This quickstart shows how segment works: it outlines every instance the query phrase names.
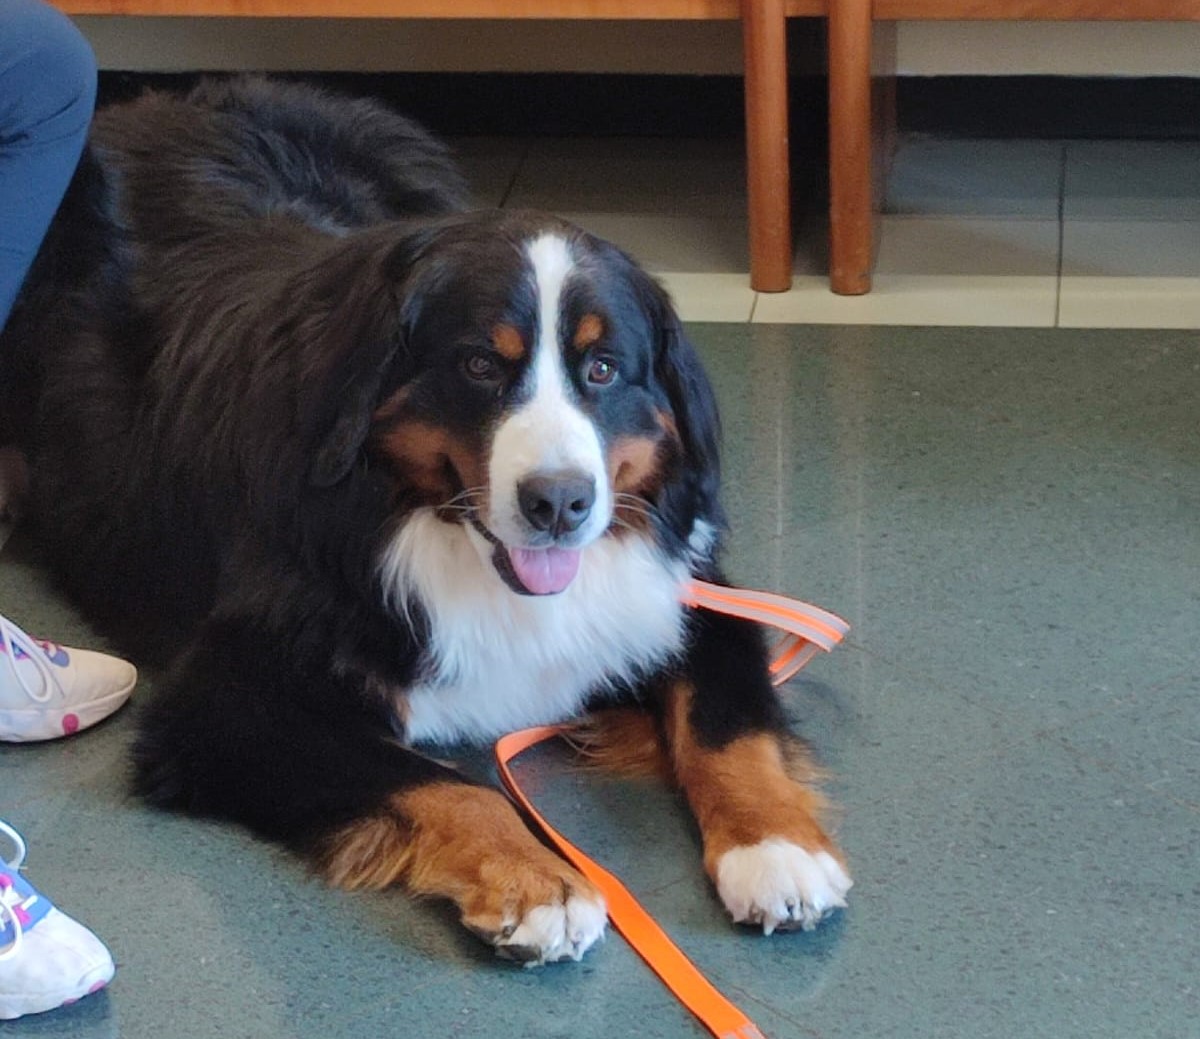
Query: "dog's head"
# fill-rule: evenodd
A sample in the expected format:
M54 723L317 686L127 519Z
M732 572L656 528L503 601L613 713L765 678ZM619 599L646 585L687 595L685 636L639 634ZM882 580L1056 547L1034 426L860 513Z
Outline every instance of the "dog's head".
M375 271L356 274L382 281L368 303L370 333L336 352L344 359L328 379L338 387L337 411L318 445L312 480L334 486L363 466L392 476L397 515L428 506L445 522L468 525L480 536L472 539L515 593L539 595L558 593L570 584L588 547L604 537L650 536L677 555L697 546L718 523L717 409L707 380L663 290L618 249L562 222L529 213L473 214L416 232L393 248Z

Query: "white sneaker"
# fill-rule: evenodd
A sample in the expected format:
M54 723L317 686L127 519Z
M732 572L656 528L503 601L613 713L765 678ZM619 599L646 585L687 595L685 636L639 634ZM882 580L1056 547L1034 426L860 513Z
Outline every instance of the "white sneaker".
M129 698L137 679L136 668L122 659L93 651L63 647L47 641L33 638L0 615L0 741L21 742L47 740L68 735L95 724L115 711Z
M21 876L19 869L25 854L25 844L18 833L1 820L0 831L8 836L18 851L12 861L0 860L0 1020L7 1020L60 1007L102 989L112 978L116 969L107 948L91 931L54 907Z

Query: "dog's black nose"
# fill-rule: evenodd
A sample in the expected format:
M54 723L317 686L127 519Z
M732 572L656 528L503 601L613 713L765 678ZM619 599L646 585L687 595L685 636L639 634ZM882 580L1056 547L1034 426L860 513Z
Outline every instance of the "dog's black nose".
M534 529L551 533L556 537L575 530L587 519L595 501L595 484L592 477L573 471L534 474L520 481L517 488L518 503L522 514Z

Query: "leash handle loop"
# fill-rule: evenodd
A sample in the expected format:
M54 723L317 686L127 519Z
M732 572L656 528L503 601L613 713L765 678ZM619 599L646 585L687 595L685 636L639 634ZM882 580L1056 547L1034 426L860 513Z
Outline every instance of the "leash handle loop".
M813 605L775 593L723 586L693 578L683 587L681 598L686 605L751 620L808 641L828 653L838 644L849 630L849 624L838 616Z

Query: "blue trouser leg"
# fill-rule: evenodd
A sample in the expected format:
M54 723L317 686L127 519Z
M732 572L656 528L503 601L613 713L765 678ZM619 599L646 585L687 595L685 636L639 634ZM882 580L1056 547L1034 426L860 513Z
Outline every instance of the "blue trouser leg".
M0 0L0 329L4 324L79 160L95 103L96 63L90 47L67 17L39 0Z

